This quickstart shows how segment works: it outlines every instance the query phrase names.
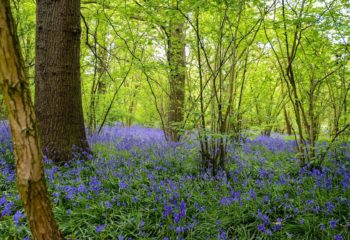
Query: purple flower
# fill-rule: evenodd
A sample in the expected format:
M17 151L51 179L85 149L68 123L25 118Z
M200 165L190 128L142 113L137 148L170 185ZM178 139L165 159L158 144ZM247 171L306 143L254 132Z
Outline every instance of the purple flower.
M112 208L112 204L108 201L106 202L105 203L105 207L108 209Z
M163 214L163 218L166 218L167 216L172 214L172 209L170 205L165 205L164 208Z
M14 213L13 220L14 222L16 227L18 226L19 220L25 217L25 216L22 212L18 210L15 214Z
M334 240L343 240L343 237L340 235L335 235L334 238Z
M226 205L226 206L231 204L233 202L234 198L230 197L225 197L221 199L220 202L221 205Z
M142 228L145 224L146 223L142 220L141 219L138 225L139 228Z
M0 206L1 206L7 203L7 201L6 196L2 196L0 199Z
M277 218L277 220L274 227L274 231L280 231L282 228L282 219L281 218Z
M92 190L96 193L98 193L101 188L101 184L102 185L100 181L96 178L98 177L95 177L91 178L91 179L89 184Z
M227 239L227 235L225 231L223 231L220 227L220 231L218 235L218 240L226 240Z
M264 224L259 224L258 226L258 230L264 233L266 233L266 228Z
M174 221L177 225L179 223L181 219L181 215L177 213L175 213L174 216Z
M125 182L121 181L119 183L119 188L122 189L126 189L128 186Z
M182 200L180 204L180 215L183 217L187 216L186 215L186 205L185 201Z
M256 198L256 194L254 190L255 189L250 189L249 194L250 198L255 200Z
M11 215L13 206L14 206L14 202L7 202L7 204L5 204L5 207L1 213L1 216Z
M337 221L333 219L331 220L330 221L330 226L332 229L336 228L337 222Z
M261 218L265 225L269 225L270 223L269 217L265 214L264 215L263 214Z
M106 226L105 224L101 225L100 225L96 227L96 232L98 233L104 230Z

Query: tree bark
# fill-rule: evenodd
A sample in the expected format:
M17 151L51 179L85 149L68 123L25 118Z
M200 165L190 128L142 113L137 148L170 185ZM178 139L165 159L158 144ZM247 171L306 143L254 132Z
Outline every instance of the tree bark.
M14 152L16 159L17 184L22 202L24 206L33 238L39 240L64 239L55 221L45 180L43 170L42 155L34 110L30 95L29 86L23 67L23 61L21 55L15 27L10 9L10 5L8 0L0 0L0 83L2 90L5 103L7 107L14 148Z
M73 150L89 150L84 125L81 92L80 65L80 37L81 33L80 20L80 0L62 0L50 1L38 0L37 3L36 67L35 100L36 113L38 118L43 150L47 157L57 162L66 162L71 159Z
M169 106L168 113L168 128L167 132L168 138L173 141L179 141L181 133L180 128L182 123L184 119L184 115L183 113L184 109L185 93L185 83L186 69L185 56L184 27L184 23L178 20L171 20L168 35L168 41L167 58L170 70L170 78L169 76L170 84Z
M289 115L285 107L284 110L284 115L286 127L286 132L288 135L292 135L292 125L290 120Z

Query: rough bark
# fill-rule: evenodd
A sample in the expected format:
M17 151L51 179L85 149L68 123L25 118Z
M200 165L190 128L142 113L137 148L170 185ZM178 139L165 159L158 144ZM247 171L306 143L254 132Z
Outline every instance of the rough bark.
M65 162L70 160L72 155L72 151L76 149L81 149L88 150L89 148L86 138L83 115L81 92L80 65L80 37L81 33L80 20L80 0L62 0L50 1L38 0L37 3L36 68L35 101L36 113L38 118L43 150L47 157L57 162Z
M33 239L64 239L55 221L44 177L42 159L42 155L34 110L30 95L29 86L23 67L23 62L20 54L19 45L13 20L10 10L10 5L8 0L0 0L0 83L2 90L5 103L7 107L10 126L12 134L16 163L17 183L21 199L23 203L30 227L32 233Z
M184 115L183 113L184 109L185 93L185 80L186 70L185 59L184 24L180 21L171 20L168 35L168 41L167 58L170 70L169 84L170 88L169 100L168 119L168 125L167 136L169 140L175 141L179 141L181 133L180 128L184 119Z

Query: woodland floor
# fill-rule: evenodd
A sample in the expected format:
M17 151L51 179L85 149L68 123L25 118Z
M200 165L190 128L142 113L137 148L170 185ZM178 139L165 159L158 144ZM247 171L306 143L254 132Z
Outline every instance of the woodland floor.
M190 138L179 143L166 143L160 130L140 127L122 128L117 125L112 127L106 127L100 136L92 136L89 140L95 154L86 161L79 160L78 155L70 164L60 167L45 159L45 172L53 202L55 215L67 239L313 239L350 239L350 144L341 144L330 150L322 169L299 168L294 142L286 140L283 136L266 137L260 136L250 138L238 145L230 145L228 150L229 174L222 174L214 178L198 174L198 143ZM0 123L0 239L29 239L29 232L15 184L15 168L9 132L6 126ZM325 144L318 143L318 152Z

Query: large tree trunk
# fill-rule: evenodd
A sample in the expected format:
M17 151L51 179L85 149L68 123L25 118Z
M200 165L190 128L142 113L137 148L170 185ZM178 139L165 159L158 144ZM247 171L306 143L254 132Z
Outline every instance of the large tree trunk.
M65 162L70 160L72 155L73 147L85 150L89 148L86 138L83 115L81 93L80 66L80 37L81 33L80 20L80 0L59 0L53 1L37 0L37 6L36 67L35 104L42 141L42 148L47 157L57 162Z
M16 160L17 183L21 199L23 203L33 237L33 239L64 239L55 221L52 210L43 172L42 155L36 122L35 114L30 95L28 83L22 66L23 62L20 54L19 45L10 9L10 5L8 0L0 0L0 84L2 87L3 96L8 110L9 121L11 129Z
M183 111L184 111L185 91L185 79L186 71L185 58L184 25L182 21L171 19L168 35L168 41L167 58L170 70L170 78L169 76L170 84L169 104L168 115L168 123L167 136L169 140L178 141L182 132L178 129L182 127L182 125L184 116Z

